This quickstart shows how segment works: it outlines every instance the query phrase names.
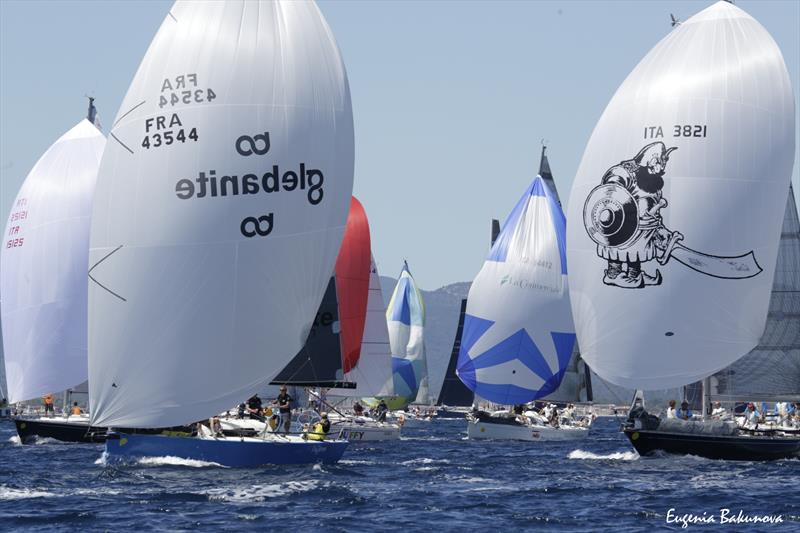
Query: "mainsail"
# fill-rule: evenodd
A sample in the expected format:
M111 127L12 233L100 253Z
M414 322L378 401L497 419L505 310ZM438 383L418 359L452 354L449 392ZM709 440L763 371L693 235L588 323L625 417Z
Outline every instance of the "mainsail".
M519 404L543 397L558 389L573 350L575 335L570 314L565 249L565 222L563 212L541 177L537 176L522 196L507 219L481 270L470 288L458 365L458 377L478 396L501 404Z
M87 314L86 271L89 254L90 219L98 169L106 138L90 121L84 119L61 137L42 155L26 178L14 202L5 230L1 255L0 290L2 297L3 340L9 401L13 403L64 390L87 379Z
M458 325L451 355L437 402L437 405L458 406L472 406L474 399L474 393L468 388L464 384L458 377L456 373L458 358L460 349L467 305L467 300L462 298Z
M370 238L367 218L359 201L353 196L341 247L338 254L334 276L330 280L305 344L299 352L273 380L271 384L296 385L310 387L334 387L353 388L357 385L343 376L358 363L364 329L370 274Z
M722 0L678 26L647 54L619 88L594 129L573 184L568 213L568 258L571 269L571 303L583 358L602 378L618 385L647 390L681 386L717 372L756 347L764 331L774 274L783 209L794 157L794 102L788 74L779 48L760 24L736 6Z
M766 327L757 347L727 368L710 376L709 400L782 401L800 401L800 226L793 191L790 187L783 223Z
M177 2L165 18L136 73L111 130L98 175L91 230L89 302L89 381L93 425L124 427L167 427L199 420L229 408L262 388L297 353L306 339L329 280L341 242L352 192L354 153L352 112L346 72L330 29L314 2L240 1L223 2Z
M424 341L425 310L422 295L409 271L407 263L405 263L388 305L386 315L392 358L393 383L395 395L403 399L404 403L410 403L421 397L427 400L427 372Z

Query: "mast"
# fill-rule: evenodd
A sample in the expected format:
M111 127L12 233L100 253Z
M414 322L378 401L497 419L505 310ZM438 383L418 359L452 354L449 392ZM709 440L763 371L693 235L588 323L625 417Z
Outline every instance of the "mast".
M87 114L87 119L91 124L96 124L97 110L95 106L94 107L94 102L95 98L87 96L89 103Z

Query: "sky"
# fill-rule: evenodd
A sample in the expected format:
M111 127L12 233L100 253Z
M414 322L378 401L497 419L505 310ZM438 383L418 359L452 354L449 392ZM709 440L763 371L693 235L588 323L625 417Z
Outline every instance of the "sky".
M613 93L642 57L670 31L670 12L682 20L714 3L710 1L375 1L323 0L318 3L338 41L348 71L354 112L356 151L354 194L362 201L370 221L373 249L381 275L398 276L405 258L422 289L431 290L453 282L473 280L489 249L490 218L504 219L537 172L542 140L547 142L550 161L560 195L565 202L589 136ZM85 115L87 94L94 96L104 126L111 124L142 57L172 3L168 1L34 1L0 0L0 211L5 218L23 180L44 150ZM769 30L783 52L798 103L800 86L800 2L792 0L740 0L736 3ZM792 175L796 190L800 191L797 162Z

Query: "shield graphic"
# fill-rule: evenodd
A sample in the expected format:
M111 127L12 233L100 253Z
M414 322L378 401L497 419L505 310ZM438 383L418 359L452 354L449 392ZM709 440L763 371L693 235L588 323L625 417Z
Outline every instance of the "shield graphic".
M584 205L583 215L585 227L591 239L599 245L611 247L624 247L632 241L637 232L638 226L638 215L636 202L632 195L623 187L617 184L610 183L597 186L589 194Z

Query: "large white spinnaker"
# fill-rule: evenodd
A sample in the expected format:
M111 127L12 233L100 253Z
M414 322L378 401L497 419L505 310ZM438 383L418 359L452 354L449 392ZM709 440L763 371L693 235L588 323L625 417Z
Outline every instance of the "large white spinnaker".
M482 268L471 285L468 298L457 368L457 373L462 382L478 396L499 404L521 404L546 396L557 390L569 364L575 342L575 333L570 310L565 249L565 222L563 213L554 195L541 177L537 176L528 187L506 220Z
M568 213L568 255L572 309L583 358L603 379L629 388L658 389L688 384L721 369L755 347L764 329L789 178L794 158L794 103L789 78L780 50L765 28L738 7L721 0L678 26L646 55L614 95L590 138L572 187Z
M165 18L133 80L116 119L100 169L92 225L90 267L89 378L93 425L125 427L163 427L200 420L238 403L265 385L302 347L333 270L345 224L352 191L354 148L351 102L346 72L330 29L314 2L272 1L233 1L229 2L177 2Z
M27 176L13 204L5 229L1 254L0 285L5 363L9 403L24 401L69 388L87 379L87 270L91 209L97 174L106 138L92 123L84 119L58 139L41 157Z
M392 359L393 386L396 397L389 402L389 408L399 408L420 398L420 391L426 394L427 372L424 341L425 309L422 294L410 273L407 263L405 263L387 307L386 316Z

